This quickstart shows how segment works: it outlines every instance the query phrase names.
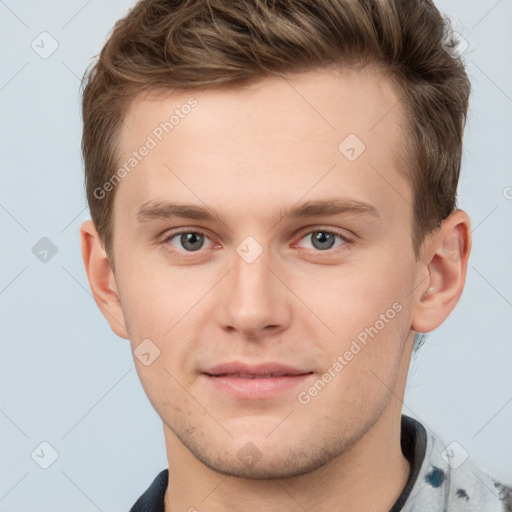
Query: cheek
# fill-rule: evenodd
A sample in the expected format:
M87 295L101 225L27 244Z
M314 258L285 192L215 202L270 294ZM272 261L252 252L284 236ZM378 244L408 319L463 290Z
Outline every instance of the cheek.
M387 311L397 301L401 303L404 298L404 290L405 286L403 276L396 271L395 265L386 265L381 261L365 265L354 265L340 266L337 270L335 267L312 274L306 286L297 279L294 287L298 295L305 298L304 302L331 326L336 335L355 334L354 329L363 328L379 320L379 316Z
M174 373L181 372L189 364L190 356L197 348L197 340L201 338L201 333L207 327L211 309L208 293L218 279L216 274L212 276L198 270L198 266L194 269L166 267L158 264L151 265L147 263L143 265L126 265L123 269L122 295L123 309L130 322L130 336L131 346L135 356L137 347L145 340L150 340L156 347L155 351L159 354L150 371L136 360L137 370L145 388L158 375L165 380L169 378L167 371Z
M205 291L207 284L197 273L183 267L172 268L163 264L155 258L138 258L134 257L123 260L119 266L119 274L122 278L120 285L123 303L135 329L149 329L160 337L191 309Z
M386 380L390 378L401 357L406 335L410 326L409 305L410 300L408 279L404 278L405 262L397 265L391 263L393 258L375 258L374 261L359 265L341 267L324 275L315 276L315 285L302 289L301 293L307 298L308 304L329 328L328 339L315 337L314 326L319 324L313 315L306 317L312 331L312 337L318 348L326 357L323 362L327 366L334 363L339 355L343 357L344 372L349 380L370 379L374 380L375 376L367 374L371 368L377 373L382 371Z

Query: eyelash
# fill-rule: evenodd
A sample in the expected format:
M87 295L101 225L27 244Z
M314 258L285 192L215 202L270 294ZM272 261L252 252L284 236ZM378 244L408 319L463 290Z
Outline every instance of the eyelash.
M347 247L353 240L340 232L327 229L318 228L313 230L302 232L299 236L298 240L300 241L308 235L318 232L329 234L342 239L343 243L336 247L324 250L309 249L319 254L326 253L334 253L336 249L341 250L346 249ZM197 251L178 250L168 249L169 243L171 240L182 234L192 233L201 235L208 239L210 238L207 233L199 229L190 229L186 230L183 230L173 233L167 235L162 242L167 247L165 248L173 252L178 253L192 254L201 252L202 248Z

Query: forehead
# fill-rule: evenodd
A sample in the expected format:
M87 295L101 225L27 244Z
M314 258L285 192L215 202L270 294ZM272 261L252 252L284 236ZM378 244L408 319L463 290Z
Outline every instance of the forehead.
M327 193L354 197L387 209L391 217L409 208L411 191L403 172L403 114L393 82L378 70L368 67L361 70L321 70L288 76L267 78L242 88L214 88L141 95L132 100L119 136L119 154L120 166L132 159L133 166L119 184L115 197L135 208L152 199L170 198L199 203L208 200L228 209L247 210L249 204L282 207L283 200L292 203L303 197L316 199ZM144 156L136 155L145 145Z

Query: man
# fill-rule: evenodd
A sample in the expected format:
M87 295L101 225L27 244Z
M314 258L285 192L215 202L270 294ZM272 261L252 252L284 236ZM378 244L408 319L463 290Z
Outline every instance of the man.
M88 197L92 219L81 226L82 253L92 293L115 334L130 340L138 375L153 406L162 419L169 467L159 474L131 511L362 511L511 510L510 489L481 470L419 422L400 413L416 333L431 332L447 318L462 294L471 246L470 219L455 203L470 85L462 63L447 47L447 27L431 1L328 0L302 1L142 0L117 24L88 77L83 100L83 149Z

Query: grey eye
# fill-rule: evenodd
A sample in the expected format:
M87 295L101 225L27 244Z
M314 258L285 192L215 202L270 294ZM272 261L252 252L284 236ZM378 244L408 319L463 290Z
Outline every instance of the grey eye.
M202 248L205 242L205 238L202 234L194 232L185 232L173 236L171 240L177 238L179 235L179 242L183 248L189 251L196 251Z
M336 246L337 247L345 245L349 240L344 237L341 233L324 229L317 229L307 233L300 239L307 241L309 246L306 246L307 248L325 252L334 247L337 239L339 240Z
M316 249L323 250L329 249L333 247L337 235L326 231L315 231L310 235L312 244Z

